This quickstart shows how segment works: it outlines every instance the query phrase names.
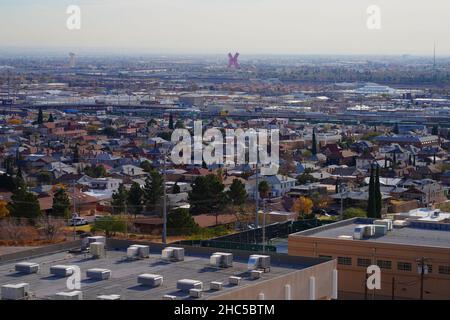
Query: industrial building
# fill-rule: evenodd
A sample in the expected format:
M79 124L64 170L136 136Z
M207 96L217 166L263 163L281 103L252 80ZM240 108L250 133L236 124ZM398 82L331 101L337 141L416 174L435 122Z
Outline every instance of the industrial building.
M355 218L338 222L289 235L288 246L288 255L330 258L336 259L339 273L339 297L345 299L450 299L450 224L436 219L421 220L416 218L399 217L398 220L379 220L364 218ZM379 265L381 273L381 290L368 290L366 285L367 269L370 265Z
M289 255L255 253L242 251L225 251L220 253L218 249L185 246L169 247L159 244L108 239L106 241L93 236L88 242L75 241L70 243L49 246L0 256L0 284L2 291L2 299L75 300L93 300L97 299L110 300L175 300L198 299L251 300L273 299L277 300L328 299L337 298L337 279L336 262L330 259L287 256ZM79 270L79 288L68 288L67 282L73 283L77 270Z

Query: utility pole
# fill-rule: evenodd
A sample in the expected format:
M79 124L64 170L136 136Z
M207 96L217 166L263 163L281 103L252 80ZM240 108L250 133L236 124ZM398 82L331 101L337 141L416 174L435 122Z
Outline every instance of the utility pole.
M258 213L259 209L259 168L258 163L259 159L257 159L256 166L256 176L255 193L255 197L256 209L255 214L256 212L255 223L255 227L258 228L259 226L259 216L258 218L259 212Z
M76 226L75 217L77 216L76 209L76 201L75 196L76 198L75 189L75 181L73 181L72 184L72 188L73 206L72 218L73 228L73 239L76 240Z
M391 287L392 295L392 300L395 300L395 277L392 277L392 289Z
M163 244L167 244L167 217L166 188L166 154L163 150L163 227L162 240Z
M424 258L426 257L421 257L421 258L416 260L418 263L418 271L420 275L420 300L423 300L424 290L424 277L428 272L428 267L426 264L426 262L430 259Z
M262 250L264 254L265 250L266 237L265 233L266 229L266 202L264 198L263 200L263 212L262 210L263 216L263 228L262 233L263 237L262 242L263 250Z

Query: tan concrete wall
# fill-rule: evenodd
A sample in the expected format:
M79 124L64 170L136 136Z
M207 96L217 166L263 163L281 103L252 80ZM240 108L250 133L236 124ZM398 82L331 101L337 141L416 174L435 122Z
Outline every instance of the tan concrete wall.
M318 238L305 236L290 235L288 245L288 255L294 255L316 257L321 256L330 256L336 259L340 257L352 257L352 266L336 265L339 272L339 291L364 294L365 290L366 268L357 266L357 258L371 259L372 264L376 264L376 260L387 260L392 261L392 269L381 269L381 290L376 291L374 295L392 297L392 278L395 278L394 296L398 298L420 299L420 277L418 273L416 259L423 257L430 259L427 263L432 265L433 271L424 277L424 299L450 299L450 275L438 274L439 265L450 265L450 249L441 248L391 244L362 241ZM412 271L402 271L397 269L397 262L408 262L412 264ZM374 293L369 292L369 298Z
M318 265L303 269L275 278L268 280L258 280L253 284L249 286L243 286L242 289L236 289L231 292L216 296L210 299L217 300L251 300L258 299L259 293L264 293L265 300L285 300L285 285L289 284L291 287L291 300L309 300L309 280L312 275L316 278L316 299L330 299L332 294L332 272L336 267L336 261L332 260Z

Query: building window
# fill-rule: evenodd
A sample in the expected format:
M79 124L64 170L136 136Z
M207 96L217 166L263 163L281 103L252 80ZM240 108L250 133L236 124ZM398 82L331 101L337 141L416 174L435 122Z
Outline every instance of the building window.
M397 265L397 269L401 271L412 271L412 264L407 262L398 262Z
M338 264L343 265L352 265L352 258L350 257L338 257Z
M357 263L358 267L362 267L366 268L370 266L372 263L371 259L362 258L358 258L357 261Z
M392 262L387 260L377 260L377 265L382 269L391 269L392 267Z
M443 274L450 275L450 266L439 266L439 274Z

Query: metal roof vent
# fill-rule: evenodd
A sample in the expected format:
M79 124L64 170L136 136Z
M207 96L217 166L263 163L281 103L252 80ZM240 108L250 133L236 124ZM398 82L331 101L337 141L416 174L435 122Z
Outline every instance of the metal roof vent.
M254 270L261 269L265 272L269 272L270 270L270 256L266 255L252 255L249 257L248 264L248 269L250 270Z
M211 255L210 260L210 264L211 266L225 268L232 267L233 259L233 255L232 253L228 253L216 252Z
M36 263L28 262L20 262L15 265L15 271L20 272L18 273L30 274L39 272L40 268L40 265Z

